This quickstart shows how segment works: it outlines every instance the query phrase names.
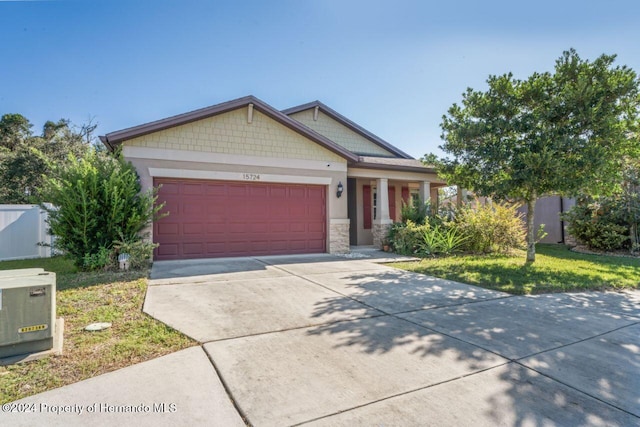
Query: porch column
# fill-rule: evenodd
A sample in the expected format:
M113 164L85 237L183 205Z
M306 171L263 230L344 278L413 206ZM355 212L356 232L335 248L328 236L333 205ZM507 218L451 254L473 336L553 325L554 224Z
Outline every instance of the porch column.
M426 202L431 198L431 191L430 182L428 181L423 181L419 183L419 195L421 202L425 203Z
M440 202L439 197L439 190L436 186L436 188L431 188L431 198L430 196L431 203L431 207L436 213L439 209Z
M377 180L377 203L376 210L377 208L376 218L373 222L380 221L390 220L389 204L388 193L388 179L381 178Z
M377 189L376 212L376 217L373 222L372 226L373 238L373 242L374 246L381 248L385 242L387 235L392 223L389 210L388 187L388 179L384 178L379 178L376 182Z

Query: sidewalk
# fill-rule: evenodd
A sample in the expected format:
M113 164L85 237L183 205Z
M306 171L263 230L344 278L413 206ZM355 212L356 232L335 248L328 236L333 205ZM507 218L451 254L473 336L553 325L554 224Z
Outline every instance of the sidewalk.
M245 425L233 406L218 377L212 364L201 347L197 346L83 381L3 405L0 417L1 424L7 426L45 426L50 427L83 426L134 426L138 427L181 426L241 426Z

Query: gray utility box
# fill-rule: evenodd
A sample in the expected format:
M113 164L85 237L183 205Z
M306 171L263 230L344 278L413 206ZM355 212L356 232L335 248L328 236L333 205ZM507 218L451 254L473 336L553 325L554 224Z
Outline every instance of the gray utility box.
M53 347L56 307L55 303L56 281L55 273L46 272L41 268L0 271L0 358L37 352L51 349Z

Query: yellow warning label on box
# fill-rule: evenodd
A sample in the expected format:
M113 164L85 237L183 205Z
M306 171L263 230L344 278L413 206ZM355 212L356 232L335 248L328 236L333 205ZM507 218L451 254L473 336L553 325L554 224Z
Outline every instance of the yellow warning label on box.
M44 324L40 324L42 325L36 325L25 327L20 328L18 329L18 333L24 333L31 332L40 331L48 329L48 325Z

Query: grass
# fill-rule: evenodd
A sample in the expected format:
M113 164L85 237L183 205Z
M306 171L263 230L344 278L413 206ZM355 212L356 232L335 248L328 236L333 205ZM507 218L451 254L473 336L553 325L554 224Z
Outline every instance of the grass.
M570 251L566 246L538 244L536 260L533 264L526 264L524 251L511 255L462 255L438 258L428 258L414 263L394 263L394 267L513 294L534 294L575 291L636 289L640 288L640 258L620 257L582 254Z
M0 270L38 267L57 273L57 316L65 319L63 355L4 367L0 367L0 404L8 402L95 376L170 353L194 345L194 341L142 312L142 307L147 286L146 272L112 272L86 273L78 272L71 261L62 257L55 258L0 262ZM111 322L113 327L99 332L86 332L83 328L92 322Z

